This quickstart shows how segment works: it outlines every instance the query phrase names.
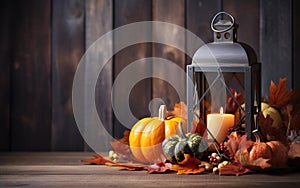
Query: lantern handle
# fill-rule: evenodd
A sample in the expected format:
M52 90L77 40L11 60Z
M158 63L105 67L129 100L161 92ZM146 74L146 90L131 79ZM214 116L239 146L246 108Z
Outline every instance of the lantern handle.
M233 16L226 12L222 11L222 12L217 13L212 20L211 25L211 29L215 32L216 32L220 33L225 32L229 30L234 26L235 22L235 20ZM219 30L215 28L214 23L216 19L219 15L222 15L220 14L224 14L228 16L232 21L232 23L229 27L222 30Z

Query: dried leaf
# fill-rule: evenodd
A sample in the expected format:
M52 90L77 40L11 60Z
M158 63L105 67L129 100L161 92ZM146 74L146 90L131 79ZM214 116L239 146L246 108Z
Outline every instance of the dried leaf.
M182 101L179 101L181 102L175 104L174 107L173 111L171 111L171 114L175 115L176 117L180 117L184 119L187 119L187 108L186 104Z
M296 142L291 142L289 146L289 150L288 155L290 159L294 159L298 157L299 159L300 157L300 144L294 143Z
M292 90L286 91L287 88L286 81L288 79L284 78L279 80L278 86L277 87L273 81L271 81L269 88L270 95L269 96L269 102L270 106L275 106L273 107L279 108L283 106L287 105L293 93L293 91Z
M129 144L129 137L130 131L126 130L125 130L123 134L123 138L117 139L119 138L115 138L115 140L111 142L110 143L116 153L125 156L128 160L132 161L135 161L135 159L131 152Z
M227 148L231 155L234 156L238 149L239 149L240 145L241 139L243 139L241 135L239 134L235 131L236 132L232 132L228 137L228 139L224 144ZM244 137L245 137L247 136L242 136Z
M269 113L265 118L262 112L259 112L258 116L258 120L261 134L262 138L262 140L266 141L267 140L267 136L270 131L271 127L272 129L273 120L270 116Z
M252 172L252 170L248 168L244 167L239 163L232 163L230 164L229 164L222 168L219 168L219 175L235 175L237 176L245 174Z
M170 113L175 116L178 117L182 118L186 123L187 119L187 115L188 113L187 109L187 105L182 101L180 102L175 104L174 107L174 108ZM192 126L192 130L189 132L195 133L199 133L197 134L203 135L206 129L204 125L199 121L198 116L197 118L195 114L193 119ZM197 114L199 114L198 112Z
M199 174L205 171L205 168L202 166L196 165L190 166L192 165L174 165L170 168L172 169L170 170L177 171L178 176L179 175L186 174L186 175L191 174Z
M290 130L296 130L296 131L300 130L300 111L298 111L294 113L293 114L291 117L290 126Z
M230 153L234 156L235 160L235 164L239 163L242 166L249 168L253 170L258 170L267 168L271 167L271 164L269 163L270 159L259 158L254 160L251 160L249 156L250 156L250 152L252 148L252 146L254 142L250 140L247 140L247 139L246 135L241 136L237 135L233 132L229 137L227 142L225 144L227 147ZM230 173L230 169L229 172L227 173Z
M109 162L109 163L113 163L113 162L107 159L99 154L93 157L93 158L81 160L81 162L86 162L92 164L100 165L104 165Z
M147 168L148 167L142 164L129 162L127 163L118 163L108 162L106 163L105 164L105 165L115 167L117 167L121 169L132 171L137 171L146 170Z
M226 112L228 113L235 114L235 113L239 108L239 106L240 105L244 103L244 98L242 94L243 93L238 93L232 88L230 88L230 91L233 96L233 98L231 95L227 95L226 106ZM238 106L237 101L240 104Z
M162 162L160 163L151 165L147 167L148 173L163 173L171 169L172 165L171 163L166 163Z
M262 140L267 141L275 140L280 141L283 143L287 143L286 130L285 126L277 127L272 126L273 121L269 114L265 118L262 112L261 111L258 115L259 125L261 132Z
M188 159L186 163L182 165L173 165L170 170L177 171L177 174L197 174L201 173L206 170L205 169L201 163L202 162L198 159L194 157L189 157L191 156L187 154L183 154L185 155L184 157Z
M292 107L291 111L292 110L293 111L289 114L293 114L299 112L300 112L300 88L296 89L293 93L293 94L291 98L290 97L289 105L293 106Z
M300 130L300 97L300 88L296 90L295 90L291 99L288 106L287 106L289 109L289 114L291 117L290 126L290 130L296 130L296 131ZM288 126L288 121L287 124Z
M270 162L269 164L270 159L260 158L259 158L255 160L250 160L248 166L251 169L259 169L257 170L261 169L270 168L271 166Z

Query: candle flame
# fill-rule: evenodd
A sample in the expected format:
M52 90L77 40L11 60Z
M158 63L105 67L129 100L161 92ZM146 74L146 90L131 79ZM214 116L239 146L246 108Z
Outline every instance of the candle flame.
M223 114L224 113L223 108L224 107L220 107L220 114Z

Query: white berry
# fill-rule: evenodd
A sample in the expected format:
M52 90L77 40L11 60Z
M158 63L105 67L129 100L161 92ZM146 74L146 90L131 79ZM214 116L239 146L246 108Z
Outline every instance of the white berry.
M219 155L217 153L213 153L210 155L214 158L215 158Z
M113 154L116 153L112 150L110 150L109 153L109 158L113 158Z

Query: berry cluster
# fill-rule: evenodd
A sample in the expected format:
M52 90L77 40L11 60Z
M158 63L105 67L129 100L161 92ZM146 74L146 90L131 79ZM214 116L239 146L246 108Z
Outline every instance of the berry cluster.
M233 160L234 158L234 157L229 151L227 147L223 142L222 144L220 144L219 148L222 153L223 156L226 156L224 157L230 160Z
M209 157L208 155L210 165L210 169L212 168L214 173L216 173L220 170L219 169L224 167L229 164L230 164L230 162L226 160L223 160L222 162L222 156L223 156L225 155L221 155L221 156L216 153L212 153Z

